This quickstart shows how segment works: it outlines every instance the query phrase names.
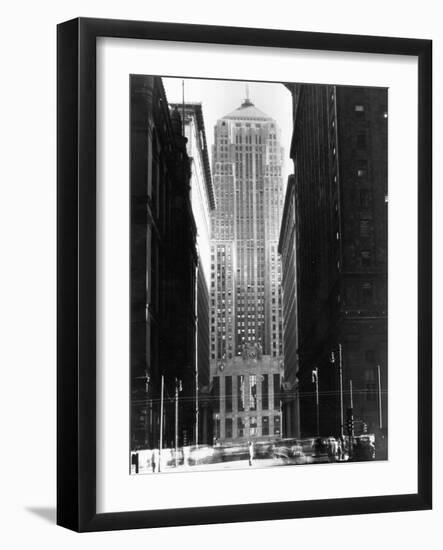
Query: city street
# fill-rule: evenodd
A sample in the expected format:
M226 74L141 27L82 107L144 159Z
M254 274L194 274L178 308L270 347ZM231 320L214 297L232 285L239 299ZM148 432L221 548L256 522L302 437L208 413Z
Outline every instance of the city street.
M136 153L131 160L131 336L131 468L134 473L248 468L252 456L255 468L341 461L383 460L387 458L387 117L387 91L380 89L272 83L208 81L141 75L131 78L131 146ZM149 137L142 131L149 120ZM200 101L188 101L194 94ZM358 192L351 191L358 180Z
M196 472L209 471L239 469L265 468L298 464L295 460L288 460L273 458L268 459L254 459L251 467L248 460L236 460L225 462L216 462L208 464L188 465L189 466L181 465L176 467L173 465L168 465L162 468L161 473L173 473ZM140 464L139 471L140 474L150 474L154 473L151 467L146 465ZM304 463L312 463L312 460L307 458Z

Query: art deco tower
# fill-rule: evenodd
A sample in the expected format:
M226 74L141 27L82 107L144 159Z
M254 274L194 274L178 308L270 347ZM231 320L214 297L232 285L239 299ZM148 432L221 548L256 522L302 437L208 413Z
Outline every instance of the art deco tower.
M244 344L257 344L265 355L278 356L282 351L281 328L280 281L281 273L277 250L283 199L283 183L282 174L283 150L279 141L279 131L274 120L262 112L247 98L239 108L223 117L216 123L213 156L214 185L217 207L212 216L213 263L212 295L214 320L212 338L216 360L242 354Z
M230 372L250 389L241 397L242 389L238 387L239 411L244 409L240 401L252 402L254 389L247 381L257 381L252 369L264 380L273 373L278 373L282 348L282 321L280 287L281 269L277 251L283 199L283 180L282 176L283 150L280 144L279 130L274 120L259 110L247 97L238 108L216 122L213 152L213 174L216 208L211 214L211 368L213 378L217 378L223 369L225 375ZM223 402L225 389L215 388ZM273 388L269 388L270 396L273 401ZM248 365L251 360L262 365ZM218 417L223 424L223 415ZM269 371L265 378L263 372Z

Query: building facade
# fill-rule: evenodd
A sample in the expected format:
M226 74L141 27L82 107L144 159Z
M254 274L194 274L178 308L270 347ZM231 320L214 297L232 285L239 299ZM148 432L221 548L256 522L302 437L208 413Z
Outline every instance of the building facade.
M211 373L214 403L224 396L229 399L229 392L241 391L235 385L241 376L244 384L257 383L252 376L265 376L273 382L269 387L274 393L280 392L280 384L274 384L274 375L279 377L282 358L282 320L280 287L281 271L277 248L283 199L282 163L283 155L278 128L274 120L262 112L247 98L240 107L217 121L214 131L213 164L213 179L217 207L211 217ZM280 418L280 403L274 400L273 394L268 396L273 408L260 410L261 401L254 410L249 407L251 400L245 396L246 408L239 417L247 425L258 421L252 432L237 426L231 428L231 412L222 406L213 416L217 439L229 440L270 435L274 428L264 427L260 418ZM228 389L223 384L227 376L223 372L228 373Z
M137 75L131 77L131 312L131 449L162 448L188 444L197 440L198 418L198 403L196 371L197 343L197 273L199 262L197 250L197 230L191 202L191 162L187 150L181 117L177 109L170 111L161 78ZM180 410L177 416L177 402Z
M293 101L293 119L294 127L291 150L294 166L295 184L287 190L294 196L297 269L298 370L301 432L305 435L316 434L318 421L321 435L338 435L344 428L348 409L352 402L355 432L370 431L385 436L387 424L387 96L387 90L378 88L312 85L290 85ZM317 418L315 397L317 388L319 397L319 414ZM285 378L295 376L295 372L285 372Z
M298 385L298 323L297 300L297 253L295 177L292 175L288 178L278 250L281 258L282 270L281 290L282 294L284 367L284 380L282 386L282 404L283 436L288 437L300 437L300 423Z
M210 279L210 252L211 248L210 233L210 217L216 206L211 174L202 107L201 103L170 104L171 109L176 110L181 114L184 122L184 134L187 140L186 145L191 170L190 191L191 206L197 230L196 241L198 260L196 275L196 321L197 325L196 336L196 348L197 352L195 361L197 426L198 437L196 443L212 443L212 430L210 384L210 308L208 283Z
M214 442L227 442L257 439L280 438L282 433L281 419L280 392L282 369L282 365L279 357L262 356L258 353L256 348L250 345L241 357L235 357L230 361L219 365L213 376L212 381L214 392L213 408L214 422Z

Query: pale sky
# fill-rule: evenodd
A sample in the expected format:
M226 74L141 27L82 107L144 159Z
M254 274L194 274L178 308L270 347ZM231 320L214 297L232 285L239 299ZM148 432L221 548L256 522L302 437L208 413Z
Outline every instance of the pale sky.
M184 102L201 102L202 106L208 149L211 156L214 137L214 127L217 120L240 106L246 96L246 83L249 87L249 98L257 108L274 119L281 131L281 144L284 149L283 183L285 187L288 175L293 172L293 165L289 156L290 144L292 133L292 103L291 92L281 84L256 82L246 82L223 80L217 80L170 78L162 77L168 102L173 103L182 103L182 80L184 80Z

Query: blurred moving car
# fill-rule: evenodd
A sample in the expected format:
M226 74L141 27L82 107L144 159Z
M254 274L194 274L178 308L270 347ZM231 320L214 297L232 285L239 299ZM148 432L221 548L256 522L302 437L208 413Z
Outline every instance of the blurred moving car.
M318 463L329 462L330 456L330 443L328 437L317 437L314 441L312 447L312 452L311 457L313 463Z
M220 461L225 462L240 460L245 460L249 458L249 452L247 443L243 443L235 445L225 445L220 447Z
M216 448L208 445L201 445L197 446L191 446L189 449L188 461L189 465L209 464L215 461L216 455Z
M272 458L282 459L288 463L297 464L306 463L306 454L302 442L294 438L287 438L275 442L272 446Z
M274 442L272 446L272 458L276 458L287 459L291 457L291 447L297 443L297 439L282 439Z
M273 442L269 440L265 441L259 441L255 442L254 447L254 457L258 459L267 459L272 458L273 454Z
M359 436L354 438L352 454L350 461L366 461L375 460L376 453L375 448L375 439L373 435L370 434L368 435Z

